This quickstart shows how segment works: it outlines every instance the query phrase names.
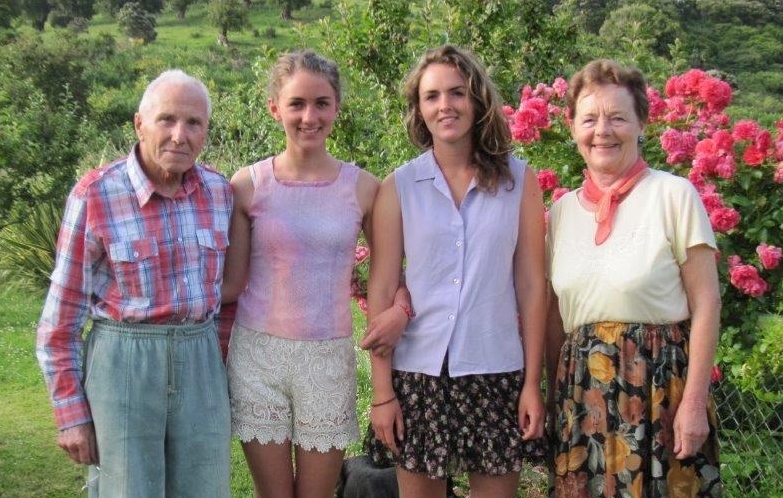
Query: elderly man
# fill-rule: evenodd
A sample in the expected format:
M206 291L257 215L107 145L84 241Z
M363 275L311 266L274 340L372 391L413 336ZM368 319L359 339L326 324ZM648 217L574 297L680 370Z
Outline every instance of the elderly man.
M210 498L229 497L230 449L230 416L225 371L214 321L218 308L232 199L230 187L223 175L195 162L207 138L211 106L207 88L198 80L177 69L163 73L147 87L133 120L138 141L128 156L89 172L77 182L68 199L57 245L56 264L38 328L37 353L51 396L59 432L58 444L76 462L90 465L88 484L90 497L155 497ZM93 323L89 334L83 339L82 329L89 318Z

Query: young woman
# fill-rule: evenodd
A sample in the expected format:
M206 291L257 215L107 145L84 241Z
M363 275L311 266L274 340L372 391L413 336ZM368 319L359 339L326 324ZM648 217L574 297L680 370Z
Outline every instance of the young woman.
M358 438L356 411L356 365L350 304L350 284L358 233L362 230L368 239L371 208L379 184L375 177L355 166L330 156L325 143L339 110L341 99L339 72L335 64L308 50L282 55L270 72L268 109L286 132L286 150L240 170L233 176L234 204L222 302L229 303L239 297L227 360L232 417L232 432L240 438L258 496L266 498L332 498L347 444ZM390 309L390 321L408 320L403 313Z
M543 447L544 406L540 389L543 355L545 307L544 232L543 202L534 172L510 153L510 134L494 85L471 53L448 45L427 51L405 82L404 92L408 103L406 123L411 140L425 152L397 169L382 182L374 208L373 223L375 239L369 286L369 320L393 304L404 258L406 263L405 280L416 315L411 319L390 356L372 354L373 398L371 417L375 441L371 451L376 461L391 450L402 497L445 497L447 476L468 472L471 498L515 496L522 459Z

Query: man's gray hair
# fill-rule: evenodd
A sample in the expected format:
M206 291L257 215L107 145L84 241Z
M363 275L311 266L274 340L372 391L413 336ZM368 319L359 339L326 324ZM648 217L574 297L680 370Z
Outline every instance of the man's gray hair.
M170 69L163 72L148 85L142 96L138 110L139 114L144 114L151 109L154 93L160 85L165 83L169 83L187 85L191 85L199 90L203 95L207 110L207 117L211 116L212 107L208 89L203 82L179 69Z

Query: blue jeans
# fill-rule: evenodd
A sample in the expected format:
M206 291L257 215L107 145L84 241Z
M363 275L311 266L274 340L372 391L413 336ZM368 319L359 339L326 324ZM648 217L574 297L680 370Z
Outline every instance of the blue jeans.
M98 447L99 465L90 467L88 482L90 498L221 498L230 496L230 414L226 375L214 324L211 320L203 324L177 325L128 324L99 320L94 323L85 347L85 391L92 412Z

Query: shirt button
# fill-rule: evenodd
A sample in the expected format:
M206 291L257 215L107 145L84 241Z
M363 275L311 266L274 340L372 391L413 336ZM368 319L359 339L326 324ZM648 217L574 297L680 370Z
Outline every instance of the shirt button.
M182 237L178 237L177 241L178 239L178 243L179 241L180 243L184 240L183 239Z
M453 314L449 314L448 317L449 320L453 320L455 319L455 315Z
M454 284L456 285L460 284L460 281L462 281L458 278L454 278L453 281Z
M134 257L138 258L139 257L139 253L136 251L133 253Z
M183 277L183 281L186 285L188 282L188 280L186 276L184 279Z
M457 247L461 247L462 246L462 242L463 241L460 240L456 241L456 245Z

